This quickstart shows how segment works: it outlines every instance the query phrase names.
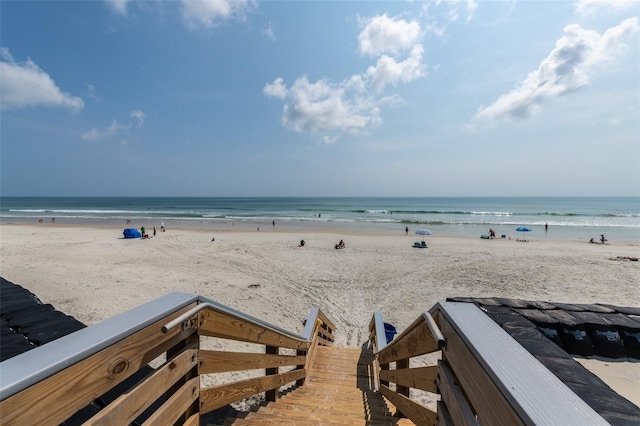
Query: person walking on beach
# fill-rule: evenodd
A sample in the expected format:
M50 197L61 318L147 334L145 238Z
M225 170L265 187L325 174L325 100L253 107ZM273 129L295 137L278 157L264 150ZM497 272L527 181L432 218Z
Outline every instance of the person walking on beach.
M408 235L408 230L409 230L407 225L405 228L405 235Z
M164 222L161 222L161 231L164 232L165 232L165 227Z
M143 237L145 234L145 228L143 225L141 228L141 233Z
M153 226L153 236L156 236L156 228L157 227Z
M275 220L273 220L272 223L273 228L275 228Z

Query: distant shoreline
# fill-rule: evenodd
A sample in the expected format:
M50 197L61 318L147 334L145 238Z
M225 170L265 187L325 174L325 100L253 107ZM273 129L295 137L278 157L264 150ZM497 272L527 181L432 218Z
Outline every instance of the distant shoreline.
M365 223L344 223L322 222L312 223L287 221L276 222L275 228L272 223L243 221L235 222L214 222L165 220L164 223L168 232L182 230L206 233L248 233L252 232L271 233L289 233L297 235L312 234L337 234L371 236L405 236L413 241L426 238L414 232L420 227L410 227L409 233L405 235L404 226L394 229L388 226L371 226ZM150 235L155 225L157 233L161 232L161 221L154 225L148 221L143 222L133 221L127 224L118 219L109 220L69 218L61 217L54 222L44 220L40 223L34 220L10 221L0 220L0 226L26 226L36 228L43 227L47 228L92 229L112 229L120 233L127 228L139 229L143 226ZM589 243L589 238L577 239L556 237L552 238L531 233L524 236L524 239L532 241L548 241ZM480 239L480 235L485 234L435 232L431 235L426 237L427 241L432 238L445 237L460 239ZM612 240L608 238L608 244L622 244L634 246L640 246L640 239L618 239ZM522 234L514 231L508 234L497 232L497 240L512 240L523 239ZM599 242L599 234L592 237ZM434 227L432 231L438 229ZM505 238L500 237L505 234Z

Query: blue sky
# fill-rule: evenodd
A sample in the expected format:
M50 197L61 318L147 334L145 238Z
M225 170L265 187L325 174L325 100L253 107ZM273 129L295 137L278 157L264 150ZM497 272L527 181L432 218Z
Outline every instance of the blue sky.
M0 189L3 196L640 196L640 3L619 1L502 2L232 1L0 1L1 164Z

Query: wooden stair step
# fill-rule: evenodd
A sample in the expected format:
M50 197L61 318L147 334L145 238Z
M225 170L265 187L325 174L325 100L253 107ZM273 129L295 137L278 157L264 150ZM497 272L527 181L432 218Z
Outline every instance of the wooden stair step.
M313 425L332 426L404 426L416 426L409 420L392 417L382 420L356 420L350 419L346 421L341 421L337 419L330 421L322 420L290 418L292 419L273 418L271 415L264 415L259 413L252 413L245 419L237 419L232 424L236 426L282 425L283 426L309 426Z
M276 401L261 407L255 412L248 413L244 419L235 419L232 425L305 425L365 426L414 425L410 420L393 417L393 412L381 394L371 389L373 381L371 377L374 357L371 351L364 352L360 349L342 348L319 346L314 351L313 360L304 383L301 387L289 391Z
M345 424L354 424L354 422L363 422L368 420L364 413L348 415L344 413L332 413L329 409L322 412L298 411L292 410L282 407L277 407L271 408L265 407L260 409L260 413L263 415L269 415L274 418L291 419L297 419L307 421L318 421L330 423Z
M302 404L327 404L334 400L334 398L329 398L321 394L309 394L311 395L291 396L281 399L284 401L295 401ZM380 408L388 408L388 406L384 400L373 398L366 398L361 396L357 398L342 399L347 403L360 404L360 406L370 406Z
M353 406L351 405L331 404L326 406L323 404L317 406L309 405L305 405L294 401L289 403L279 403L274 405L273 409L285 410L306 415L314 415L319 414L325 416L329 413L333 418L337 415L342 418L350 418L381 419L392 416L387 410L381 410L370 407L366 407L362 404Z

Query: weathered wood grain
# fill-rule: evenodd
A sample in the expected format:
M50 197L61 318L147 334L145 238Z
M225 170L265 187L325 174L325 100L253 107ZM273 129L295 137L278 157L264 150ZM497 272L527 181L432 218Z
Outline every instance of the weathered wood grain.
M436 386L435 382L437 374L437 366L430 366L407 369L386 370L380 371L380 379L388 382L392 382L398 385L423 390L430 392L436 393Z
M380 391L384 397L388 399L396 408L399 411L417 425L434 426L436 422L436 413L430 410L426 407L414 401L403 395L397 393L388 388L387 386L381 385L380 387Z
M293 371L277 375L254 378L236 382L216 387L201 390L200 394L201 414L205 414L228 404L242 399L268 390L277 388L285 384L298 380L306 375L306 370L293 370Z
M439 349L426 322L422 321L413 329L399 339L395 339L385 347L377 354L380 363L382 364L412 357L438 351Z
M201 363L199 370L199 374L210 374L224 372L239 371L290 366L295 365L303 365L306 359L305 355L297 356L234 352L216 351L200 350L199 354Z
M475 357L466 346L460 337L447 320L440 317L440 327L447 342L446 348L443 352L443 359L447 361L458 380L464 393L468 398L473 409L477 414L482 424L498 425L522 425L522 421L518 416Z
M100 396L123 381L169 348L194 333L196 329L185 329L175 328L164 335L160 328L167 322L192 309L196 304L192 304L166 317L115 344L8 398L0 403L0 413L2 413L2 424L6 426L13 425L17 426L61 423Z
M173 424L180 418L199 396L199 376L188 381L157 410L143 423L143 426L162 425L169 425Z
M131 390L119 397L85 423L86 426L129 424L141 414L170 387L198 364L197 349L193 348L184 351L155 372L151 376Z
M305 341L295 339L268 329L263 327L257 326L252 324L228 315L210 310L200 311L200 324L199 334L205 336L216 337L249 342L292 349L305 349L309 347L309 343Z
M469 406L463 393L456 383L455 377L448 365L446 361L439 360L438 365L437 383L441 396L441 401L446 407L448 413L454 425L474 425L478 424L474 414Z

